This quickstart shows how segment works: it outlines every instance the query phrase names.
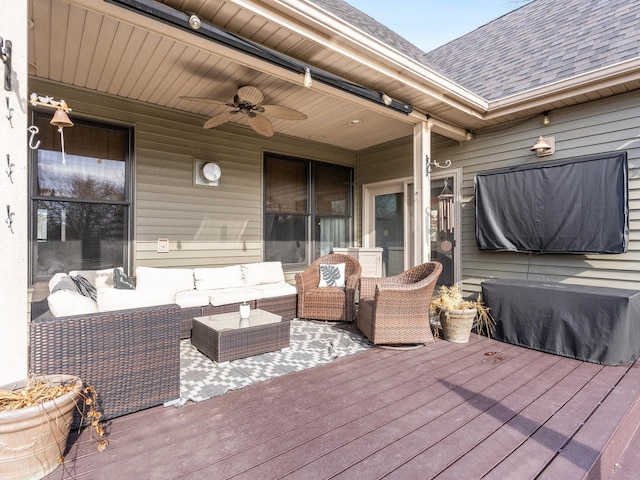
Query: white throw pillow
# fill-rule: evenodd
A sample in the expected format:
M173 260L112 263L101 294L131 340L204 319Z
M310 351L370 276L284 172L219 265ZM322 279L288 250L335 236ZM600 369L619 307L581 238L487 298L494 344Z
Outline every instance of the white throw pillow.
M227 288L243 287L245 286L240 265L233 265L233 266L210 268L194 268L195 288L198 290L209 290Z
M159 305L176 304L176 290L172 287L157 287L159 288L144 290L132 290L105 288L98 289L97 294L97 303L98 311L102 312L135 308L141 308Z
M83 270L73 271L69 272L69 276L81 276L85 278L97 289L106 287L113 288L114 284L113 279L113 268L107 268L109 269L97 270Z
M76 291L62 289L54 292L47 298L50 312L56 317L96 313L98 312L98 305L90 298L83 295Z
M318 286L323 287L331 286L338 287L345 287L345 263L340 263L338 264L320 264L320 278Z
M136 290L142 290L155 289L161 287L173 287L177 292L195 290L193 269L167 268L145 267L136 267Z
M264 284L277 283L285 280L285 278L281 262L277 261L275 262L262 262L250 264L244 264L241 266L245 284L248 286L260 285Z

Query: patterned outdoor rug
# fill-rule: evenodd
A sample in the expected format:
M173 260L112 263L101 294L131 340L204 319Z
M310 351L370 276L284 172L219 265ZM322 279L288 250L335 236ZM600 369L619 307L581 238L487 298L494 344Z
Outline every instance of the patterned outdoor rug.
M218 364L201 353L191 345L189 338L181 341L181 403L189 400L197 402L274 377L328 363L337 358L366 350L372 346L363 336L329 324L294 319L291 321L290 348L246 358Z

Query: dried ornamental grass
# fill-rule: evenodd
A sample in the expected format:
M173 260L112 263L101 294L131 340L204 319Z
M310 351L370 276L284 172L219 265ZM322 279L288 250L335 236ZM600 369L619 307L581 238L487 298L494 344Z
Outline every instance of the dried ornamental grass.
M8 412L39 405L57 398L77 388L75 381L51 383L42 378L30 378L25 387L12 390L0 390L0 412ZM76 407L81 403L87 407L85 411L79 411L82 417L88 420L91 428L92 436L96 441L98 451L103 451L108 445L105 435L104 427L100 423L101 413L96 409L97 403L97 393L93 387L89 385L83 387L80 393L83 402L77 402Z
M492 337L495 327L495 321L489 312L489 308L484 305L481 298L480 292L476 300L464 299L456 284L450 287L443 285L438 288L438 294L432 300L430 306L430 312L434 314L438 314L442 311L447 318L450 314L450 310L456 310L477 309L477 315L474 324L477 333L488 337Z

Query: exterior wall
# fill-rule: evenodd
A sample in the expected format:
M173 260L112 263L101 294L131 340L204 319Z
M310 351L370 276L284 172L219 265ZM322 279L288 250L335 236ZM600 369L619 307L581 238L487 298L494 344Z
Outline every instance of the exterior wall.
M538 115L526 121L476 134L473 141L439 150L437 154L441 158L450 158L454 166L463 168L462 203L462 276L466 292L480 291L480 283L487 278L513 278L564 282L569 283L635 289L640 289L640 166L640 130L637 119L640 114L640 92L632 92L584 104L551 111L551 124L545 128L542 124L542 116ZM479 251L475 241L475 228L474 177L477 172L497 168L620 150L626 150L628 154L629 174L630 240L628 253L616 255L573 255L557 254L533 255L518 253ZM556 137L556 153L549 157L538 158L530 149L539 135Z
M47 82L31 80L29 90L65 99L75 115L133 126L135 130L135 177L134 247L132 269L138 266L188 267L211 266L262 261L262 153L267 151L356 167L356 152L277 135L269 138L259 136L248 129L229 124L210 130L202 129L203 118L193 115ZM221 166L222 174L219 187L193 186L193 158L217 162ZM169 253L157 253L157 238L169 238Z
M24 107L29 96L27 89L27 3L13 0L0 0L0 34L4 41L12 42L11 69L12 84L10 92L4 89L5 63L0 63L3 113L0 123L0 153L3 163L2 173L0 177L0 203L2 210L1 234L2 250L0 257L0 268L3 277L0 290L0 363L0 385L10 384L27 377L28 307L28 213L25 197L28 190L27 145L27 115ZM5 173L7 159L13 170L11 177ZM11 109L12 115L10 121L6 116L7 108ZM4 221L8 218L12 219L10 226Z

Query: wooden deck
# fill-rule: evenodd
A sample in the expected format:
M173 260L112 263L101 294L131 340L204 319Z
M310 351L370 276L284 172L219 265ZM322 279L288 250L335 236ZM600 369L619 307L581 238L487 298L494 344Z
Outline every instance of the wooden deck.
M626 463L638 465L637 455L621 455L640 424L640 367L605 367L530 350L472 335L470 343L461 345L440 341L416 350L402 351L375 348L310 370L293 373L203 402L179 407L158 407L113 420L108 427L109 448L99 453L84 433L74 439L65 461L49 478L106 479L277 479L375 479L559 479L608 478L614 473L623 480Z

